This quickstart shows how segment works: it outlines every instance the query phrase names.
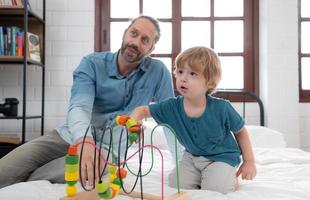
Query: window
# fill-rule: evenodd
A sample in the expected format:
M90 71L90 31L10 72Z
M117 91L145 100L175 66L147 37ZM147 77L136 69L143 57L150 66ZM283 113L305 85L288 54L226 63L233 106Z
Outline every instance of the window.
M96 0L95 51L101 51L108 50L115 51L120 48L122 35L130 19L141 14L149 15L156 18L160 21L162 36L155 49L152 56L160 59L172 70L174 60L179 52L189 47L197 45L204 45L212 48L218 53L221 58L223 71L223 76L219 86L220 89L243 89L258 94L259 79L258 68L258 4L259 0L133 0L129 1L125 0Z
M300 102L310 102L310 75L309 77L310 71L310 13L308 7L309 9L310 4L309 0L299 0L299 90Z

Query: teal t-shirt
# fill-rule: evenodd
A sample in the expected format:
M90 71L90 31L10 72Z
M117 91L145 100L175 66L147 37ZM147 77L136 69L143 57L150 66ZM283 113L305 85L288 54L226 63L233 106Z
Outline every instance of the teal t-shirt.
M167 99L159 103L149 105L150 113L157 123L165 123L171 126L176 131L177 138L187 151L195 156L203 156L210 160L224 162L232 166L237 166L240 162L240 155L241 153L238 145L231 132L238 132L244 125L244 120L232 106L229 101L211 96L207 96L207 105L203 114L199 117L188 117L184 109L183 103L184 97L179 96L177 97Z

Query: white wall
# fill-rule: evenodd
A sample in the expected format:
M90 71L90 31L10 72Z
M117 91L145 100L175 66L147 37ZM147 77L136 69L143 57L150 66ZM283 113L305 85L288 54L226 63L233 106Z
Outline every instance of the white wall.
M302 104L298 102L298 59L297 55L298 49L297 0L260 0L260 79L261 94L266 110L266 125L284 133L290 147L301 147L310 151L310 103L304 103ZM85 55L93 51L94 43L94 0L90 1L78 0L47 0L47 22L46 35L47 39L46 56L46 85L45 130L50 131L56 126L64 120L70 94L70 87L72 83L72 71L78 64L83 55ZM6 74L0 76L0 98L21 94L19 66L6 66L0 65L1 74ZM28 109L33 112L39 109L40 90L39 81L36 75L41 70L32 68L31 73L32 86L28 91L32 110ZM7 131L14 131L21 128L16 127L16 121L0 120L0 132ZM39 131L39 120L34 120L35 122L28 127L30 133ZM32 0L31 3L33 8L40 10L42 2L41 0Z

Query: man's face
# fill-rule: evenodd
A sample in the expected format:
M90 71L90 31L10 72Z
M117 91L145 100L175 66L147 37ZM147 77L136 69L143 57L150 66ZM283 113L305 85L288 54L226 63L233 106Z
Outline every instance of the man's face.
M121 50L121 54L126 61L126 62L131 63L141 62L141 61L144 57L144 56L148 55L153 51L155 43L155 37L157 33L156 30L155 26L149 20L144 18L140 18L135 21L125 32L123 38Z

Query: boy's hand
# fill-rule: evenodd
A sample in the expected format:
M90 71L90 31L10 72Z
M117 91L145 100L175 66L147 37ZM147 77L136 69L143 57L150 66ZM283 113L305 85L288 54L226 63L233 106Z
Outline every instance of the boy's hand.
M236 175L238 177L240 174L241 176L241 178L247 180L252 180L256 175L256 169L255 162L253 161L244 161L240 167L239 168Z

